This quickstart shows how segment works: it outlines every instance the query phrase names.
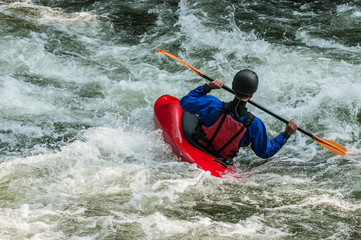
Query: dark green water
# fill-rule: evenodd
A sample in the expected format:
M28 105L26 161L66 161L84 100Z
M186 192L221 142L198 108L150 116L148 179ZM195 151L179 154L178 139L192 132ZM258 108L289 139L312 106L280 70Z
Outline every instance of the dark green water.
M254 100L286 118L293 118L305 129L320 137L340 143L359 155L361 116L361 49L360 45L361 3L357 1L137 1L46 1L18 2L5 0L0 5L0 239L361 239L361 156L337 157L303 134L297 132L276 156L264 162L247 149L241 151L236 163L248 176L244 179L219 179L178 160L163 141L160 132L153 129L153 103L164 93L180 97L205 82L188 69L154 50L162 48L178 56L212 77L225 80L229 86L235 73L242 68L251 68L258 73L261 83ZM283 130L284 124L249 105L250 110L265 122L270 137L274 137ZM214 91L214 95L225 100L233 98L226 91Z

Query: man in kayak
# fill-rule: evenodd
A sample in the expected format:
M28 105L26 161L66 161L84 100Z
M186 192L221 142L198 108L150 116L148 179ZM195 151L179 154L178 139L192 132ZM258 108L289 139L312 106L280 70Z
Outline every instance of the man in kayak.
M246 104L247 102L257 90L258 86L258 75L253 71L247 69L238 72L234 77L232 84L232 88L235 93L235 98L230 102L224 103L217 98L211 95L206 95L213 89L221 89L225 82L217 79L207 84L196 88L190 92L180 100L180 104L183 110L189 111L190 113L199 115L199 122L196 133L194 136L198 142L205 150L222 159L226 163L231 165L240 147L244 147L250 145L255 154L262 158L268 158L272 156L280 150L287 140L297 129L298 125L292 118L286 126L285 130L271 141L267 135L265 125L261 120L247 111Z

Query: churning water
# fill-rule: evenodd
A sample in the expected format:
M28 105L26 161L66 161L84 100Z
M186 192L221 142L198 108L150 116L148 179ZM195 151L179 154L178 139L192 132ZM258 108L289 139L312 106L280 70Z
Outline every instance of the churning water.
M361 3L357 1L241 1L227 0L215 1L199 0L99 1L72 0L56 1L46 0L22 1L2 0L0 7L0 239L361 239L361 159L360 155L361 97ZM287 119L293 118L305 129L320 137L334 141L346 146L358 155L346 157L336 156L305 135L297 132L278 154L265 162L256 157L249 149L242 150L236 163L248 176L244 179L219 179L193 166L179 161L164 142L159 131L153 129L153 103L163 93L180 97L205 82L190 70L157 52L157 47L171 52L212 77L225 80L229 86L235 72L248 67L258 72L261 83L254 100ZM284 129L284 124L250 105L249 110L265 121L270 137L274 137ZM228 92L220 90L211 93L225 100L233 99Z

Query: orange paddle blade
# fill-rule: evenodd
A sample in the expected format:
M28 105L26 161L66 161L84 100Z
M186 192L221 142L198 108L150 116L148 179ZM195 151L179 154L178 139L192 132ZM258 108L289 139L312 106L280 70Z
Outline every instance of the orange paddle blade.
M155 49L158 51L175 60L189 68L193 71L198 75L200 76L204 76L204 74L200 71L195 68L187 63L181 59L164 50L160 49Z
M320 138L314 135L313 136L312 138L318 142L319 144L336 154L343 156L345 156L347 152L347 148L335 142L328 140Z

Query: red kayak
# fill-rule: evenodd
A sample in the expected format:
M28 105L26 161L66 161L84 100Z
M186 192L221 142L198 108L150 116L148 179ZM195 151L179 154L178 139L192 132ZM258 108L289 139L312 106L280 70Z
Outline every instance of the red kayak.
M156 129L162 129L164 141L170 145L173 151L181 160L192 164L196 164L199 168L210 172L212 176L221 177L226 174L230 174L236 177L240 177L240 171L233 165L228 165L210 154L198 148L197 143L190 137L197 124L196 115L191 114L188 112L183 112L179 103L179 99L169 95L163 95L155 102L154 109L154 120Z

